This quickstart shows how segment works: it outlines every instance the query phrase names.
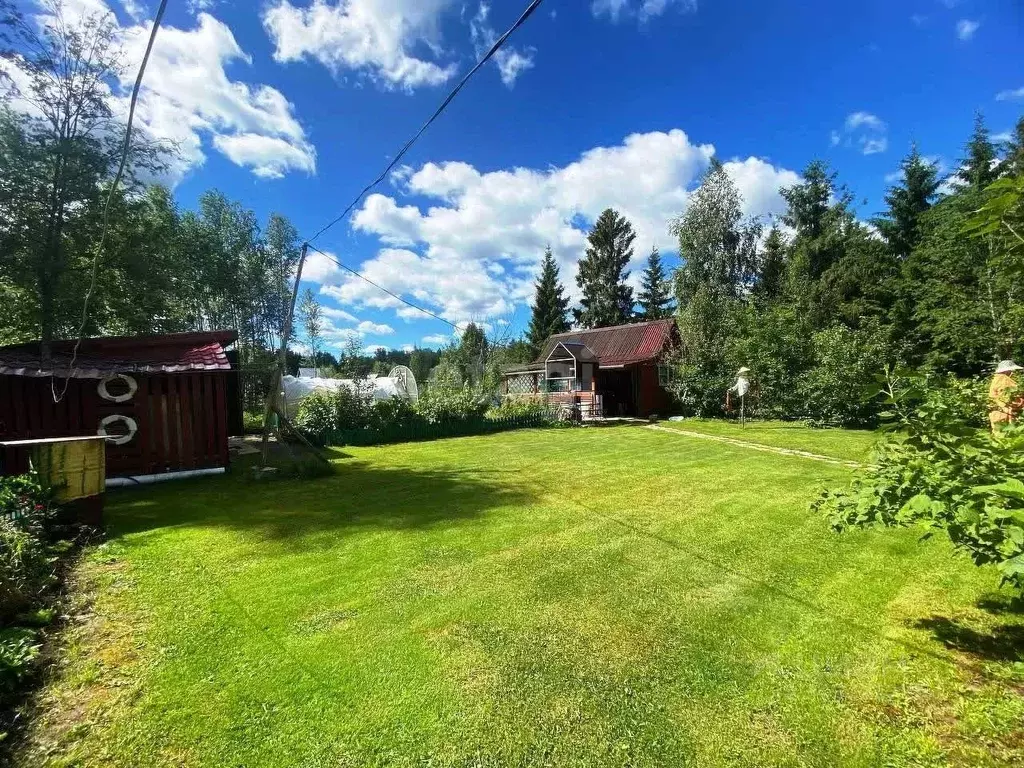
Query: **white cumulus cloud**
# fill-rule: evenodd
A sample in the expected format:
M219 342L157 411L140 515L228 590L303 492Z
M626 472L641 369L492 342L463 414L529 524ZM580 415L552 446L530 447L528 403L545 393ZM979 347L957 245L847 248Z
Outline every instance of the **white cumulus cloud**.
M356 327L357 331L362 334L373 335L388 335L394 333L394 329L390 326L386 324L369 321L360 321Z
M507 317L530 300L536 270L545 248L549 245L561 267L564 284L575 294L575 267L585 248L586 234L601 211L611 206L630 219L637 233L633 270L638 273L653 244L672 252L676 244L668 232L668 220L685 210L694 188L716 151L711 144L694 144L682 130L628 135L620 145L590 148L575 161L561 167L515 168L484 172L465 162L429 162L417 168L404 168L395 176L396 194L371 194L350 221L355 230L378 237L383 248L358 268L370 279L457 323ZM785 207L777 189L797 182L797 174L757 157L728 160L724 166L743 194L745 214L779 214ZM393 308L402 319L418 319L424 316L360 280L339 274L321 289L347 307Z
M440 64L437 60L445 55L440 44L440 18L453 4L453 0L337 0L332 3L325 0L315 0L308 8L297 7L287 0L280 0L264 10L262 18L264 27L275 46L274 57L278 62L292 62L309 58L317 61L338 76L347 71L365 75L383 87L408 89L443 84L456 73L455 63ZM423 56L429 50L430 58Z
M294 169L313 173L315 169L315 158L313 153L290 143L283 138L252 133L230 135L218 135L214 137L214 146L237 165L251 168L255 175L266 178L282 178L287 171Z
M995 99L998 101L1024 101L1024 86L1016 89L1010 89L1004 90L996 94Z
M236 61L251 65L251 58L240 46L228 26L207 13L199 13L195 29L184 29L164 24L158 32L140 92L135 124L141 132L178 150L168 170L169 182L176 183L188 170L205 162L205 149L211 146L237 165L250 169L257 175L274 179L289 171L315 172L316 154L294 112L294 108L280 91L266 85L253 85L228 77L226 67ZM115 113L127 117L129 95L153 25L147 20L120 26L107 3L102 0L77 0L64 4L63 17L70 25L90 16L107 15L114 26L115 39L123 49L125 67L109 99ZM140 3L122 3L140 14L151 11ZM38 19L46 19L45 10Z
M846 117L842 130L833 130L830 134L830 145L856 149L865 155L877 154L886 151L888 147L888 126L881 118L869 112L863 111L855 111Z
M970 41L975 35L980 25L979 21L967 19L960 19L956 25L956 32L957 36L960 41Z
M637 17L641 22L645 22L664 13L668 9L674 7L686 12L691 12L697 10L697 0L592 0L591 11L595 17L607 17L614 23L626 18Z
M520 74L534 66L535 49L520 50L507 43L495 53L493 59L499 70L502 81L507 87L511 88ZM497 35L488 23L489 7L486 3L481 3L477 14L470 22L471 37L477 57L482 56L496 41Z

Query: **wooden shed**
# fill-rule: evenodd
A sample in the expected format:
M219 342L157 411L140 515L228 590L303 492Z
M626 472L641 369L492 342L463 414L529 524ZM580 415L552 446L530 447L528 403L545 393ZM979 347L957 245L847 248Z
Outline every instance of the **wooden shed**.
M645 416L666 410L671 404L671 397L667 389L666 369L661 364L665 355L678 341L678 333L673 318L594 329L573 331L549 336L536 360L527 364L507 366L502 370L504 395L532 397L544 395L550 402L577 402L584 414L611 416Z
M82 340L76 355L73 341L54 341L45 360L39 342L0 347L0 441L106 434L106 476L138 476L227 467L228 461L229 408L232 367L225 348L237 340L233 330L130 337L107 337ZM4 474L25 471L13 454L0 468Z

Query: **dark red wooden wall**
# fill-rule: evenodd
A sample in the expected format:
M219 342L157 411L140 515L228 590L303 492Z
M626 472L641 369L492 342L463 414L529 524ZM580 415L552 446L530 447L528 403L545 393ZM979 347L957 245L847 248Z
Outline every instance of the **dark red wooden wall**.
M638 415L644 417L657 413L663 416L671 404L670 395L660 386L657 365L653 364L641 364L636 367L636 376L634 380L637 387Z
M107 444L107 476L154 474L173 471L228 466L228 422L227 379L227 371L172 374L132 374L139 387L130 400L122 403L109 402L98 395L98 379L71 379L66 394L55 404L52 389L61 394L65 379L0 376L0 440L12 440L96 434L102 418L114 414L128 416L137 422L138 430L133 439L124 445Z

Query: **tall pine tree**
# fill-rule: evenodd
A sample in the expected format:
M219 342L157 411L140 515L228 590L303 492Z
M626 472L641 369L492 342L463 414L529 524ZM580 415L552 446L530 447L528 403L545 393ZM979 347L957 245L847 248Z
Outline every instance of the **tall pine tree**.
M965 148L967 157L961 161L960 169L956 173L956 184L958 188L978 191L990 185L998 176L999 171L995 164L997 157L996 150L984 121L982 114L978 112L975 117L974 130Z
M779 189L788 209L782 216L783 223L794 230L790 263L790 276L815 281L843 256L846 233L854 219L850 209L854 197L846 188L837 184L837 176L823 161L814 160L804 169L800 183Z
M903 261L921 240L920 216L932 206L939 183L937 168L921 156L915 143L910 153L901 163L902 178L899 184L890 188L885 197L888 208L887 212L874 221L895 256Z
M624 283L629 273L626 268L633 255L632 245L635 239L635 234L629 221L612 209L606 209L599 217L589 235L585 258L580 259L576 281L583 293L580 309L573 310L576 321L583 328L596 328L628 323L633 313L633 298L632 289Z
M564 289L559 280L559 270L549 246L545 252L541 267L540 277L536 284L536 291L528 333L528 340L534 354L538 353L547 338L554 334L561 333L569 330L567 315L569 300L564 294Z
M1011 176L1024 176L1024 117L1020 117L1017 123L1009 141L1004 144L1004 159L998 168L1001 174Z
M786 252L787 244L781 231L777 226L773 226L765 240L753 293L756 299L764 301L772 301L780 297L783 293L785 285L786 261Z
M664 319L672 315L672 304L667 277L663 266L658 248L654 246L649 256L641 281L641 290L638 297L638 302L641 308L639 319L644 321Z

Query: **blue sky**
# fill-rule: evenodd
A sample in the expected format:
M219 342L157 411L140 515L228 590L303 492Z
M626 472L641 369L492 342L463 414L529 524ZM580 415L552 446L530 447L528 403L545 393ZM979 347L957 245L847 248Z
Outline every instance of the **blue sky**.
M480 73L405 159L406 166L360 208L315 243L392 289L457 323L483 322L493 336L520 332L528 320L532 280L545 245L551 243L570 289L588 223L607 205L625 211L638 230L636 274L652 243L671 251L666 220L682 211L712 153L727 163L753 216L781 211L777 189L815 157L827 159L856 194L862 219L881 210L886 181L913 140L947 170L954 168L976 109L982 109L994 134L1007 132L1024 109L1024 7L1018 0L902 0L822 3L721 0L548 0L514 38L503 60ZM519 16L526 0L493 0L490 5L454 0L274 0L255 5L240 0L171 0L147 78L141 116L152 133L177 140L183 151L170 178L181 206L192 206L201 192L214 186L263 215L279 210L307 236L338 214L427 116L487 42ZM308 275L328 310L332 345L354 330L368 346L437 345L451 336L450 327L413 312L314 256ZM64 0L69 14L111 9L117 17L129 56L137 59L156 0Z

